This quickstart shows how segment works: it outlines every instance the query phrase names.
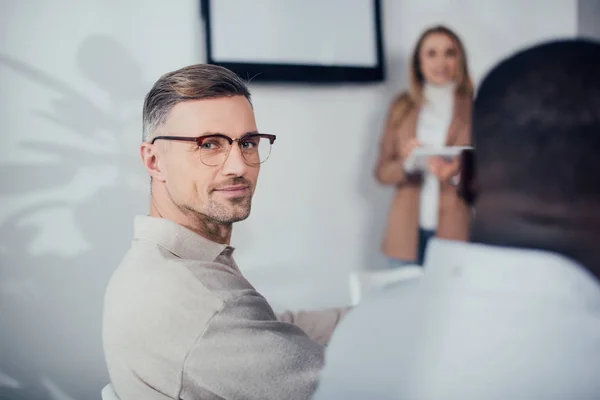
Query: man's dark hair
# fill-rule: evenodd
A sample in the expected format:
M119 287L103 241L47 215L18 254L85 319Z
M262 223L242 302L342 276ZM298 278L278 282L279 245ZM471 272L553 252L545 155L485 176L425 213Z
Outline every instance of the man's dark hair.
M172 108L177 104L184 101L236 96L244 96L251 103L251 98L249 90L244 81L233 72L223 67L207 64L195 64L166 74L160 77L146 96L143 109L143 141L151 140L157 128L165 122Z
M600 200L600 43L582 39L574 39L549 42L523 50L506 59L490 71L482 82L475 101L473 117L474 143L476 147L478 188L480 193L488 195L498 192L510 192L549 202L564 203L574 200Z

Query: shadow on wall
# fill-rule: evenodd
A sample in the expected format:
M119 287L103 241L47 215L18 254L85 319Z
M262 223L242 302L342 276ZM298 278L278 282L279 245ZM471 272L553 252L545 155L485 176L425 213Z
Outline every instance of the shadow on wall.
M99 398L101 389L108 381L102 350L101 333L103 295L109 277L118 264L131 239L133 214L146 213L148 181L138 161L136 145L139 140L139 118L143 96L149 85L141 81L141 68L120 44L105 36L90 36L79 47L76 59L81 74L95 85L107 99L104 106L98 106L63 80L34 67L0 54L0 69L3 75L25 80L41 91L51 93L53 99L45 110L18 110L16 118L41 118L47 121L49 132L66 131L60 140L46 133L31 141L20 141L20 146L30 152L55 156L58 162L34 165L20 164L0 164L0 198L12 211L0 220L0 399L57 400L78 400ZM135 102L137 113L130 108Z
M365 258L363 263L364 269L377 269L386 268L390 265L381 251L381 246L386 226L389 209L393 195L393 188L383 186L376 180L374 172L380 149L380 142L385 125L388 110L392 101L400 91L406 90L407 84L406 73L406 60L402 57L392 57L390 61L391 68L388 65L388 79L392 83L385 86L389 89L382 97L376 112L371 116L365 137L365 157L358 182L359 193L367 203L370 210L369 214L365 248ZM400 90L396 89L399 85L395 82L405 86Z

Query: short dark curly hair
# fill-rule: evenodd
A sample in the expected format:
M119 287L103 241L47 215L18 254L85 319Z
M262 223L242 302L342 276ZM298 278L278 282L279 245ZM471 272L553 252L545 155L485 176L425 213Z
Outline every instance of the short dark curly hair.
M600 42L583 39L567 39L548 42L522 50L501 62L489 72L481 84L476 97L473 115L473 138L476 149L478 194L489 194L495 191L508 191L544 201L567 202L574 200L600 199Z

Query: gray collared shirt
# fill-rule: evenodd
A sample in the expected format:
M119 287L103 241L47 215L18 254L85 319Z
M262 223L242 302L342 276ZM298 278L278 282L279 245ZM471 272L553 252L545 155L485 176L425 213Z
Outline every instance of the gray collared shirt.
M106 292L103 328L104 351L112 384L122 400L191 399L308 399L313 392L323 361L324 346L344 311L330 310L311 313L286 313L278 319L267 302L242 275L232 257L233 248L212 242L183 227L164 219L141 216L136 218L132 246L111 279Z
M575 400L600 398L600 286L596 279L579 265L561 256L545 252L503 248L434 239L428 247L424 277L392 286L360 304L344 321L336 331L327 351L326 364L314 399L370 399L437 400L554 399Z

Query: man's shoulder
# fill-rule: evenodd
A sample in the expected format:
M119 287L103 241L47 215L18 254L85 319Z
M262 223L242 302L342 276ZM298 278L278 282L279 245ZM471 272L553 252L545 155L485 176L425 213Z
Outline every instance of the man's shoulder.
M406 324L410 319L412 314L416 314L422 303L422 295L420 278L416 278L390 285L373 293L366 297L352 310L348 313L338 326L328 347L328 352L344 354L352 347L370 342L377 336L387 335L394 331L406 331ZM376 325L377 329L373 330Z
M150 329L167 333L173 329L183 329L197 332L202 331L212 318L224 308L226 304L255 291L248 281L238 272L229 266L218 262L183 259L156 244L134 243L111 278L105 293L104 316L106 322L112 321L113 329L133 330L132 324L137 324L141 330Z
M213 319L231 304L235 305L238 300L256 292L243 276L227 265L218 262L183 259L156 244L135 242L113 274L106 290L104 305L103 340L109 368L114 374L125 366L152 381L161 382L168 378L171 383L179 382L185 358Z
M371 320L382 321L382 316L389 313L396 314L401 310L405 312L414 305L420 304L419 299L422 295L421 277L417 277L403 281L388 285L371 293L364 297L355 309L350 312L344 320L345 323L359 325ZM385 324L394 320L385 319Z
M174 290L178 297L189 293L198 298L212 298L219 306L230 299L239 297L240 293L246 290L255 290L252 286L241 274L236 268L214 260L195 260L182 258L174 254L169 250L155 243L140 241L133 244L114 273L109 286L142 286L149 285L153 287L152 296L160 296L166 293L171 299Z
M415 278L391 285L377 291L364 298L359 305L349 312L336 329L327 349L326 362L315 399L345 398L352 399L375 397L384 398L378 391L383 383L387 384L391 376L395 375L389 371L397 371L400 360L410 363L410 353L405 350L414 344L415 331L413 326L422 307L421 278ZM375 395L373 382L380 382ZM369 394L361 393L360 390L367 390ZM386 387L384 392L391 389Z

